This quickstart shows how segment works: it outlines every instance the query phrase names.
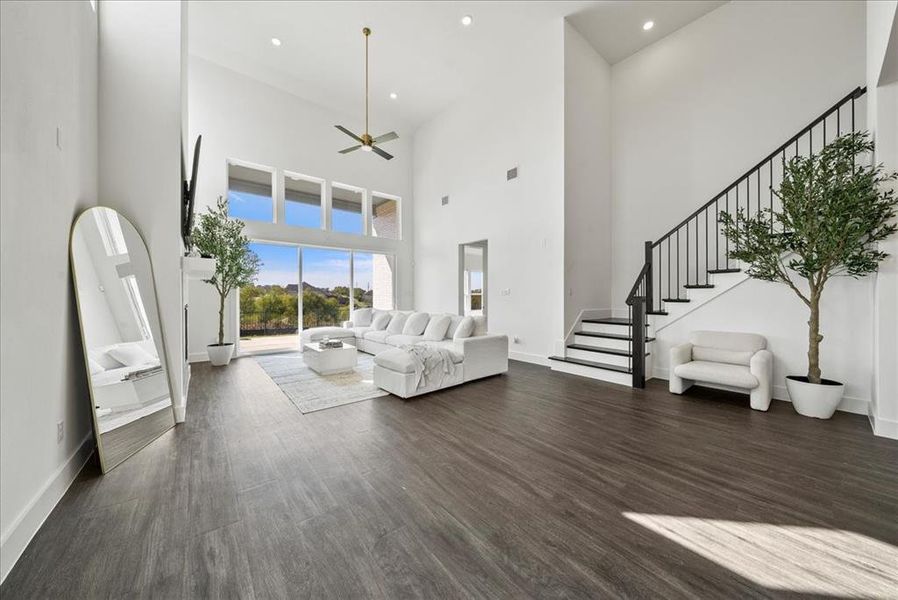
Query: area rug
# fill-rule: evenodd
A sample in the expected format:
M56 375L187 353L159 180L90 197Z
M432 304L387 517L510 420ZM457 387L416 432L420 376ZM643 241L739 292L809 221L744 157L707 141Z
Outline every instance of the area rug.
M359 352L358 363L354 370L343 373L328 375L319 375L306 366L299 352L255 356L255 360L298 409L304 414L325 409L388 395L387 392L375 386L373 382L373 356Z

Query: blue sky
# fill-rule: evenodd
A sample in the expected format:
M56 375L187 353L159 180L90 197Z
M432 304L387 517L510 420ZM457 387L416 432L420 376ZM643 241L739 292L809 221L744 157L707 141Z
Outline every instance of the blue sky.
M273 222L273 203L270 197L241 192L228 191L229 215L244 220L251 220ZM320 228L321 211L315 206L295 202L287 202L285 206L286 223L290 225L316 228ZM332 227L334 231L362 234L362 214L339 210L332 210Z
M349 251L307 247L300 249L303 253L303 280L317 287L332 288L339 285L349 286L350 256ZM279 285L298 284L298 247L260 243L250 243L250 248L259 256L263 264L256 281L260 285ZM355 263L356 286L370 290L373 259L371 254L357 252L354 257Z

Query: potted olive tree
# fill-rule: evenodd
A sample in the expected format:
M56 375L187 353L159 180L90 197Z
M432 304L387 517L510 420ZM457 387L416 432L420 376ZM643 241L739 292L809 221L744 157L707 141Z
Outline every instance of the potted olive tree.
M207 346L210 362L216 366L228 365L233 354L234 342L224 342L224 316L226 299L233 290L253 283L259 268L260 261L257 255L249 249L249 239L243 235L244 222L230 218L228 214L227 202L220 196L215 206L208 208L208 212L200 216L199 224L194 228L192 236L195 247L203 255L216 259L216 267L213 276L205 281L215 287L219 297L219 319L218 342Z
M783 283L790 287L808 308L808 370L806 375L787 376L786 385L795 410L801 415L830 419L842 397L844 384L821 377L819 354L821 340L820 299L827 282L834 276L862 277L876 271L879 263L888 255L879 250L877 243L896 233L895 215L898 202L894 190L889 184L898 174L885 172L882 165L866 166L862 159L874 149L867 132L845 134L828 144L819 153L806 157L796 156L783 164L784 174L779 190L773 190L781 202L781 211L764 210L750 217L741 208L737 215L723 214L720 220L727 236L735 246L728 256L749 264L748 275L756 279Z

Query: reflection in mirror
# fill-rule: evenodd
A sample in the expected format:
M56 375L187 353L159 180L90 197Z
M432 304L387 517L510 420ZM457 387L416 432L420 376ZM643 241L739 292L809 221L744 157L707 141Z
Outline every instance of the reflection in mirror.
M71 257L85 357L88 366L95 435L102 469L105 473L174 426L174 416L149 254L142 239L132 224L111 208L94 207L81 214L75 224L71 239Z

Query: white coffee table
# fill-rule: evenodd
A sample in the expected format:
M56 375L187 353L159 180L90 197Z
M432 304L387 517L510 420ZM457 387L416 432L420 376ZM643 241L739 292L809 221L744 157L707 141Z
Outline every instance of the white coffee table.
M357 365L357 347L344 342L342 348L321 348L318 342L305 344L302 355L304 362L309 368L318 373L324 375L350 371Z

